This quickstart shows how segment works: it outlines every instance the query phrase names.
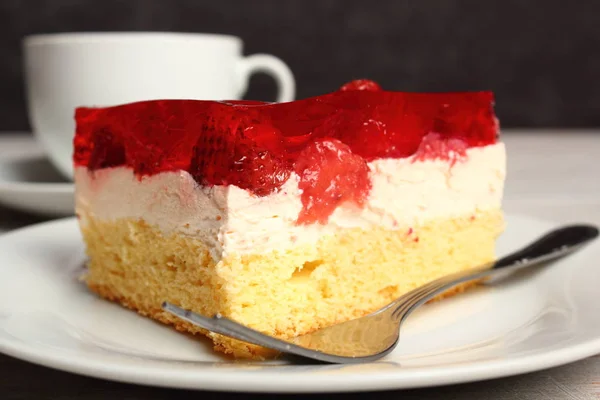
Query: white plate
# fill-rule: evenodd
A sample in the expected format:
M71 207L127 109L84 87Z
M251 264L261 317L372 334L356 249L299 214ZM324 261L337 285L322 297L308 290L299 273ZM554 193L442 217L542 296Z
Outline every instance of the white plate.
M419 309L406 323L398 349L382 361L363 365L289 365L282 362L254 363L232 362L213 354L206 339L189 337L92 295L76 278L83 261L83 248L76 221L72 218L37 225L0 236L0 351L31 362L76 373L118 381L171 387L229 391L293 392L358 391L422 387L472 381L518 374L555 366L600 353L600 319L598 313L600 278L600 241L596 241L575 254L548 267L528 274L527 279L514 280L497 287L480 289ZM552 227L553 223L516 216L508 216L508 229L499 242L501 254L520 246Z
M74 215L74 184L65 180L48 161L45 156L36 154L26 154L18 157L4 158L0 161L0 203L12 208L30 213L55 217Z

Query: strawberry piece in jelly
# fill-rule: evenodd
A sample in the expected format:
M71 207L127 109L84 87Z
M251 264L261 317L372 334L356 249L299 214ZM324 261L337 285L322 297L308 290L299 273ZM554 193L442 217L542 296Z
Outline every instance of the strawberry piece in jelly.
M295 166L295 171L300 178L299 187L302 192L301 197L303 208L298 217L298 223L303 224L319 223L323 224L327 223L329 217L338 206L345 202L352 202L361 208L370 190L371 184L368 165L363 158L354 154L348 146L336 139L323 139L314 142L307 146L297 159Z
M452 167L457 162L465 159L468 147L465 142L460 139L451 137L449 138L443 138L439 133L430 133L424 137L417 151L414 156L413 161L438 160L448 161Z
M88 168L93 171L99 169L112 167L122 165L125 161L125 150L122 143L110 132L106 130L101 130L96 133L92 143Z
M283 151L283 143L281 134L269 123L264 123L258 119L254 110L248 110L243 114L232 114L227 106L215 106L203 129L194 149L190 172L197 181L205 185L234 185L250 191L259 196L263 196L271 193L283 185L290 175L290 169L281 155Z
M340 87L340 91L358 90L377 91L381 91L382 89L379 84L371 80L365 79L358 79L347 83Z

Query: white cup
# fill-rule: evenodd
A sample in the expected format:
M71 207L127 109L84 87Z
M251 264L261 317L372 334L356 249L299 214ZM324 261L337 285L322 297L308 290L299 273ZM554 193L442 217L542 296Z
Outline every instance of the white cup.
M73 177L72 154L72 142L75 128L74 109L80 106L102 107L144 100L165 99L234 100L242 98L247 88L250 75L256 72L268 72L275 80L278 87L277 102L293 101L295 94L295 82L293 74L286 64L275 56L266 54L242 55L243 41L235 36L211 34L147 32L113 32L107 33L68 33L35 35L24 38L23 45L26 87L30 122L35 136L45 149L51 162L68 178Z

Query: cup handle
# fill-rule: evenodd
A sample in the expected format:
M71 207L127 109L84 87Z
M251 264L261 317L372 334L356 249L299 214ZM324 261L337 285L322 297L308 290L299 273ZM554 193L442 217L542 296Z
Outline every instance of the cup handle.
M288 102L294 100L296 86L293 74L289 67L281 59L269 54L254 54L241 59L239 66L241 85L240 94L245 93L250 76L254 73L261 72L267 73L275 79L278 89L277 102Z

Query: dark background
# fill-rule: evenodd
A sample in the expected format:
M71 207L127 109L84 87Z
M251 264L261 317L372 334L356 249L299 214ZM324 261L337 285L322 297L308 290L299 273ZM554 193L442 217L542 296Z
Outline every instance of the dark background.
M357 77L367 77L378 81L388 90L432 91L490 89L496 92L496 109L503 127L600 127L600 0L471 0L174 0L0 0L0 130L28 130L22 75L20 39L26 34L72 31L110 31L149 30L228 33L241 36L245 41L245 53L268 52L283 58L294 71L298 85L297 98L307 97L336 89L342 83ZM265 76L254 76L246 98L273 100L275 91L274 83Z

